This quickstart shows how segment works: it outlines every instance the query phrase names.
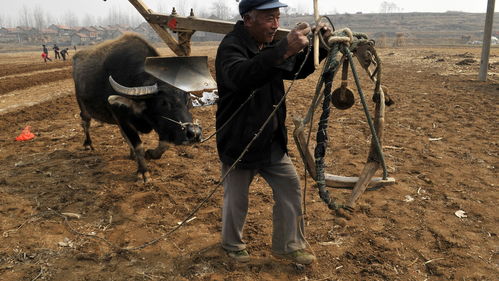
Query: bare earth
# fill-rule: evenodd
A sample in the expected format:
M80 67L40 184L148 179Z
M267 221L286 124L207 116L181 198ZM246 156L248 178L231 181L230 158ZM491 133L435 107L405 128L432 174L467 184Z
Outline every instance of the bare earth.
M248 264L237 264L227 258L219 246L222 192L220 187L193 220L171 235L164 235L183 220L216 186L219 179L219 165L214 139L201 144L170 148L160 160L147 162L155 179L146 185L135 180L136 163L128 158L128 148L116 127L92 122L95 151L84 151L78 106L75 101L70 62L42 63L38 53L13 53L0 55L0 235L0 280L464 280L499 280L499 198L498 187L499 121L499 48L492 48L488 82L477 82L480 48L450 47L379 49L383 63L383 80L397 104L387 109L384 149L390 175L398 180L396 184L365 193L359 200L352 221L338 220L321 201L311 179L306 180L306 237L318 259L317 263L306 267L275 259L270 255L272 195L269 187L260 177L252 184L245 236L252 259ZM327 158L328 173L350 176L358 175L364 164L370 141L369 130L357 99L356 105L348 111L333 111L329 133L331 140ZM290 154L302 177L304 168L291 136L293 115L304 115L313 95L318 74L295 83L288 99ZM213 132L215 110L214 106L194 109L193 115L203 125L205 137ZM194 48L194 55L209 55L211 71L217 46L199 46ZM37 138L17 143L14 139L28 124ZM330 190L341 203L348 198L349 190ZM156 146L157 136L152 134L143 136L146 147ZM362 73L366 93L371 97L371 87ZM142 249L125 252L118 249L143 245ZM144 243L163 236L162 240L148 247ZM459 218L454 212L464 210L466 217ZM472 59L469 65L456 65L466 59Z

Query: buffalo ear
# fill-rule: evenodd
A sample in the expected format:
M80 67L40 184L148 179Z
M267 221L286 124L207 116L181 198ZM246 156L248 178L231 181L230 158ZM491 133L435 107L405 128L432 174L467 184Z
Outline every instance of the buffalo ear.
M132 111L136 115L140 114L145 110L146 106L145 102L141 101L136 101L132 99L125 97L117 95L111 95L108 97L108 101L111 106L116 106L118 107L123 106Z

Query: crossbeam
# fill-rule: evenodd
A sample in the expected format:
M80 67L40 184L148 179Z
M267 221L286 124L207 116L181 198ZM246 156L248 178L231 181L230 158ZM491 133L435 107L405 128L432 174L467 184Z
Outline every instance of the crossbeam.
M189 56L191 52L191 47L190 40L193 34L197 31L226 34L233 30L235 23L227 21L199 18L195 17L191 9L191 15L187 17L180 16L174 12L169 15L155 12L151 9L141 0L128 0L144 18L153 29L177 56ZM279 28L275 35L278 40L285 37L291 30ZM174 38L174 37L168 30L178 33L178 40Z

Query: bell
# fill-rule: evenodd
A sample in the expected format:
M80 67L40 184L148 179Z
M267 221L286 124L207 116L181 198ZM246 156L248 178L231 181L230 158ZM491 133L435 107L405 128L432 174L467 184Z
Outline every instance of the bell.
M353 106L355 102L354 95L352 91L348 88L346 86L342 85L341 87L336 89L332 92L331 101L334 107L338 108L336 109L344 110L348 109Z

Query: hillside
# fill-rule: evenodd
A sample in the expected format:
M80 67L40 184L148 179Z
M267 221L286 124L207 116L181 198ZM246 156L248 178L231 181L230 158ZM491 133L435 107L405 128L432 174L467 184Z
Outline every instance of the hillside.
M408 45L429 44L436 45L457 44L461 44L477 40L483 40L483 32L485 20L485 14L454 12L448 12L446 13L400 13L378 14L344 14L328 15L337 29L339 28L348 27L354 31L367 33L371 37L378 40L385 36L388 42L393 41L397 34L403 34L405 41ZM295 23L300 21L313 22L313 16L304 16L294 17L285 15L282 19L282 24L289 29ZM499 13L495 13L494 17L493 34L499 35Z

